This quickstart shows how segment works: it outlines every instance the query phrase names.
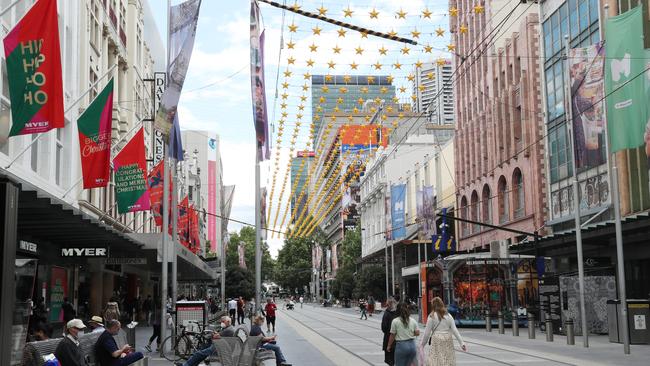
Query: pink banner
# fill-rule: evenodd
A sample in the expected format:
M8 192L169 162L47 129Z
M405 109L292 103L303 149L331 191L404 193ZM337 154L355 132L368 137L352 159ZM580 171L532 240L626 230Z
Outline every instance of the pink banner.
M208 233L208 239L210 242L210 251L217 254L217 239L216 230L217 222L215 214L216 214L216 204L217 196L216 198L217 183L216 185L217 162L209 160L208 163Z

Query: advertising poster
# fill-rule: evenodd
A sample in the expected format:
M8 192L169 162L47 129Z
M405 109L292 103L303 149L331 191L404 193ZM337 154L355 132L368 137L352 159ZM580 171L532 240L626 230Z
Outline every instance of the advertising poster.
M217 217L215 216L217 203L217 140L214 138L208 138L208 145L208 201L207 205L208 211L208 215L207 219L208 223L208 235L207 237L210 242L210 252L217 253Z
M405 206L406 188L406 184L391 185L391 223L393 240L398 240L402 239L406 236L405 217Z
M52 267L50 285L50 305L49 322L63 322L63 312L61 308L64 301L64 298L68 296L68 282L66 269L61 267Z
M118 210L120 214L131 212L141 211L150 209L150 205L149 192L147 180L147 170L144 141L144 132L142 127L139 130L121 151L117 155L113 160L115 185L115 191Z

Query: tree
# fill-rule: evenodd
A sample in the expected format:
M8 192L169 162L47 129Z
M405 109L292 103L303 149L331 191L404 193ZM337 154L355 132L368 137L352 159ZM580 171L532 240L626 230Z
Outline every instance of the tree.
M355 287L352 295L356 298L368 296L372 295L376 299L382 299L386 297L385 288L385 272L383 267L379 265L369 265L371 266L366 266L356 273L355 278Z
M241 296L247 299L253 298L255 294L254 277L253 272L235 265L236 266L227 266L225 287L226 297L231 298Z
M344 266L337 271L335 280L332 282L331 289L332 295L336 298L342 299L349 298L347 299L353 298L353 293L355 286L354 268L350 266Z
M311 273L312 269L311 256L312 238L286 238L283 246L278 253L276 273L276 279L279 285L292 291L296 289L302 293L304 286L308 286L311 279Z
M341 267L350 266L355 267L357 260L361 258L362 251L361 248L361 230L359 225L357 225L354 230L350 230L345 232L345 236L342 242L341 247Z
M255 270L255 227L243 227L239 233L234 233L231 235L231 239L226 251L226 267L239 266L239 260L238 247L240 244L244 246L244 256L247 267L253 274ZM262 242L261 248L262 252L262 280L273 280L274 278L275 262L270 254L268 246L266 243Z

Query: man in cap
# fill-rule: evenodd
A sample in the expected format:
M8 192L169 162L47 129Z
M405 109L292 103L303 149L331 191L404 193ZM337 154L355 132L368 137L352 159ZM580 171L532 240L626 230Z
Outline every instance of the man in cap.
M61 342L60 341L55 351L55 355L61 366L85 366L85 361L79 346L79 333L86 328L81 319L73 319L67 322L65 332L65 336Z
M90 329L91 329L92 333L101 333L105 331L105 328L103 322L103 318L99 316L96 315L91 317L90 321L88 321Z
M117 335L121 327L120 321L114 320L106 320L106 329L100 336L95 344L96 360L100 366L125 366L130 365L143 358L143 354L140 352L134 352L134 349L128 343L119 349L113 336Z

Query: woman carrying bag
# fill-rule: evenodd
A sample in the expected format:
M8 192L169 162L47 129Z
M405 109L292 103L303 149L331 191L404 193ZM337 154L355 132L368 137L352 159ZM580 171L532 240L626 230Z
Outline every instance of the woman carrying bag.
M432 310L428 317L425 331L420 346L421 351L431 339L429 352L426 358L426 366L452 366L456 365L455 351L454 351L452 335L457 339L460 344L463 351L467 351L467 347L457 329L453 318L448 312L441 298L435 297L432 302Z
M391 352L394 343L396 342L394 349L394 366L409 366L416 362L417 352L415 338L420 335L419 329L416 321L410 317L409 305L405 303L400 303L398 307L399 316L392 321L390 330L390 334L386 351Z

